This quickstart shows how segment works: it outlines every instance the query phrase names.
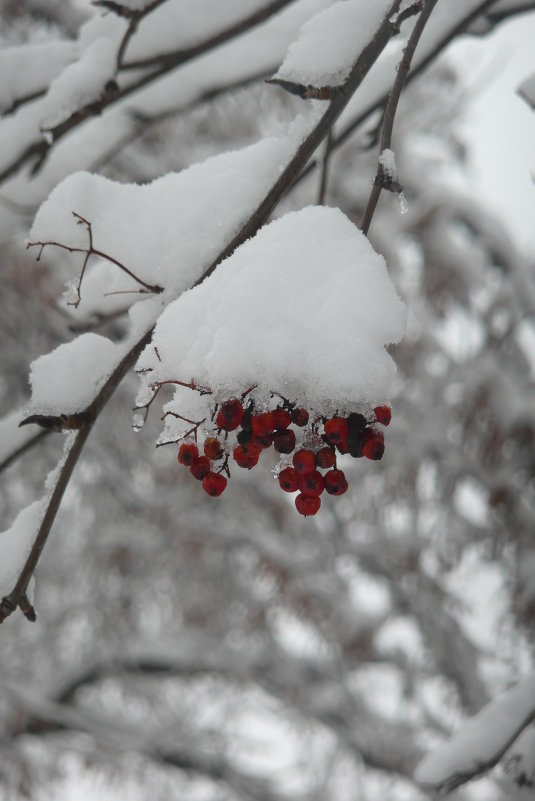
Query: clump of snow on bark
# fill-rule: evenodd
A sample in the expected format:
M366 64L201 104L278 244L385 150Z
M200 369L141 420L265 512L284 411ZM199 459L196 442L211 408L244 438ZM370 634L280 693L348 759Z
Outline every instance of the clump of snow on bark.
M44 508L44 500L40 499L22 510L18 515L9 529L0 533L0 552L2 556L0 563L0 598L8 594L13 590L21 571L28 557L43 516Z
M54 415L73 413L85 409L92 401L121 358L122 350L107 338L93 333L85 333L71 342L61 345L51 352L38 358L30 365L30 380L32 391L32 397L29 412L34 413Z
M391 6L390 0L374 0L373 4L365 0L344 0L335 3L329 8L315 16L301 28L298 39L289 47L287 55L275 76L276 79L318 87L339 85L343 83L360 54L373 37Z
M392 181L397 181L398 179L397 167L395 158L395 154L393 150L387 148L382 151L379 157L379 164L382 166L384 174Z
M241 150L222 154L177 173L170 173L146 185L122 184L97 175L78 173L71 175L55 188L39 209L29 236L30 242L56 241L73 248L88 248L87 226L78 224L73 212L80 214L91 223L94 247L118 260L143 281L164 287L163 303L191 286L231 240L277 179L300 142L314 124L319 112L313 107L296 120L287 134L269 137ZM134 279L129 279L130 289L138 290L139 286ZM119 267L114 267L116 274L125 277ZM103 265L90 265L88 273ZM90 300L95 311L95 296ZM132 302L140 298L132 294ZM82 284L82 306L84 295Z
M447 791L452 789L493 766L526 726L535 713L535 675L532 675L487 705L476 715L463 724L459 731L446 743L424 758L416 768L415 779L422 785Z
M257 384L252 396L259 402L268 404L272 390L315 410L348 412L357 405L383 403L389 396L396 366L384 346L402 339L406 313L389 277L384 259L374 251L366 237L336 208L312 207L291 213L263 228L254 238L246 242L203 283L171 303L159 319L152 342L141 356L137 367L145 384L151 387L158 381L177 380L196 383L212 390L216 402L238 395ZM168 408L180 413L185 391L181 387L175 403Z

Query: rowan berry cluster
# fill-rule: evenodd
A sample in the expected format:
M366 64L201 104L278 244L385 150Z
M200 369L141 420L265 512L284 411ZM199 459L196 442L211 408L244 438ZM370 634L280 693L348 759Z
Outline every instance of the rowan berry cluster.
M272 410L256 410L254 401L249 400L246 404L243 397L229 399L218 405L213 414L211 432L204 431L204 440L201 447L198 436L200 424L188 433L188 440L179 445L178 462L187 467L195 478L201 481L204 491L212 497L220 497L227 485L232 461L240 468L251 469L255 467L263 450L273 448L280 456L278 483L282 490L289 493L296 492L295 503L298 512L305 516L315 515L321 507L321 496L324 491L331 496L343 495L349 487L343 471L337 468L338 454L348 454L355 458L365 457L371 460L380 460L384 452L384 433L378 426L389 426L392 412L388 406L377 406L368 417L358 413L351 413L347 416L315 417L304 408L285 400Z

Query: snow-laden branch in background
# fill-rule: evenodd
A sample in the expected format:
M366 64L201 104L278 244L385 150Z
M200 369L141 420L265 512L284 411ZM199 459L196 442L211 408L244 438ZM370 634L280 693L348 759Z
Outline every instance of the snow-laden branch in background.
M190 46L169 54L162 63L141 73L137 72L134 79L119 86L117 60L122 57L126 41L130 43L130 27L126 19L110 14L103 18L93 18L82 27L77 45L78 59L70 62L63 71L58 73L46 94L33 102L26 104L10 117L0 121L0 150L2 157L0 168L0 182L7 180L27 164L33 161L32 174L39 170L55 144L79 125L181 65L258 25L283 9L293 0L273 0L244 15L235 6L231 10L231 23L225 26L221 12L213 18L220 20L223 28L213 35ZM158 49L163 36L168 37L169 31L179 38L183 26L170 24L165 14L144 40L142 24L137 35L153 55ZM138 15L137 23L150 19L152 11L165 10L167 3L154 2Z
M424 758L415 771L415 780L423 786L442 793L447 793L494 767L523 731L535 719L535 676L532 675L487 705L476 715L464 723L452 739Z

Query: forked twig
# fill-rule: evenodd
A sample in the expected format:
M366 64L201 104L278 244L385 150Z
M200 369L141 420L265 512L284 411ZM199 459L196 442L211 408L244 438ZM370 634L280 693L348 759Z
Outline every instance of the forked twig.
M138 290L141 293L159 293L163 292L163 288L158 285L153 285L146 282L137 276L127 267L116 258L94 247L92 226L91 222L78 213L73 211L72 213L76 220L78 225L82 225L86 227L88 235L88 248L82 248L70 246L55 241L35 242L29 242L26 248L37 247L41 248L36 261L40 260L46 246L54 246L72 253L85 253L80 275L78 281L76 289L76 299L67 303L77 309L81 301L81 286L90 257L95 256L99 257L113 264L128 275L134 280L141 285L142 289Z

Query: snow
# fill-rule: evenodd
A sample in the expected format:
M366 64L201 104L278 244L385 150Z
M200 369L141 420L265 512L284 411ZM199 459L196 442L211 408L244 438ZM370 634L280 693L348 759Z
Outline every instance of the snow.
M522 82L518 88L518 94L530 105L532 109L535 109L535 74L532 74Z
M398 176L394 150L388 149L384 149L379 156L379 164L382 166L384 174L392 181L398 181Z
M158 55L188 48L207 40L255 13L266 6L265 0L227 0L223 3L219 0L203 0L203 9L200 13L198 0L168 0L162 6L149 14L141 22L135 35L129 44L125 59L126 64Z
M285 59L274 77L277 79L307 86L323 87L342 85L349 74L353 65L362 51L371 40L391 7L391 0L374 0L373 4L365 0L342 0L314 17L302 26L298 38L289 48Z
M86 248L88 241L87 227L78 224L72 213L80 214L91 223L95 248L117 259L142 280L164 287L167 300L190 287L230 241L276 180L298 144L314 123L317 115L313 113L299 117L288 134L267 138L245 149L216 156L179 173L170 173L146 185L120 184L98 175L75 173L60 184L39 209L30 233L30 242L56 241L71 247ZM120 287L124 289L124 273L115 265L115 274L121 278ZM138 291L140 287L133 279L129 279L130 290ZM117 285L111 284L106 291L116 291ZM140 295L133 294L129 297L135 301ZM84 301L84 288L82 284L82 309ZM99 268L98 262L89 271ZM95 306L93 293L90 303Z
M44 512L44 500L40 499L22 510L18 515L9 529L0 533L0 552L2 556L0 563L0 598L7 595L13 590L23 566L30 552Z
M75 110L100 99L107 81L114 76L116 68L116 51L114 43L106 38L99 38L88 46L81 54L79 59L67 67L51 84L46 98L47 102L47 111L43 118L43 127L53 127L69 117Z
M12 107L17 100L47 89L51 81L56 78L75 57L76 49L72 42L64 41L38 43L6 48L0 52L0 74L5 76L9 75L9 80L5 80L0 83L0 113Z
M29 412L47 415L69 414L86 409L122 357L122 349L105 337L92 333L85 333L69 343L61 345L51 352L38 358L30 365L30 381L32 389L32 397Z
M170 304L158 321L152 342L140 357L137 367L146 386L165 380L191 381L210 387L217 402L258 385L252 394L259 403L268 403L271 390L325 413L337 410L345 412L362 405L384 402L389 396L396 368L384 345L402 339L406 312L389 278L384 259L374 251L368 240L337 208L311 207L289 214L268 225L233 253L208 279ZM179 387L174 403L166 408L198 421L206 416L205 397Z
M531 675L487 705L476 715L466 722L451 740L423 759L416 769L415 778L422 785L438 789L443 787L451 789L494 765L529 722L535 713L535 675Z

